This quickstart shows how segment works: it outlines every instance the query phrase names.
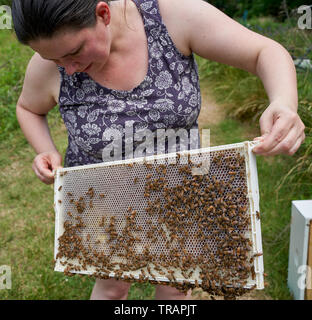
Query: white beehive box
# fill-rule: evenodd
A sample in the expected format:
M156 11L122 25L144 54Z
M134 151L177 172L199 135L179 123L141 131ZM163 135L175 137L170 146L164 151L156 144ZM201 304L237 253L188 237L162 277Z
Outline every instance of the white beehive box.
M312 282L311 276L312 268L312 200L303 200L299 201L292 201L291 222L290 242L289 251L288 278L288 287L296 300L303 300L305 299L312 300L311 288Z

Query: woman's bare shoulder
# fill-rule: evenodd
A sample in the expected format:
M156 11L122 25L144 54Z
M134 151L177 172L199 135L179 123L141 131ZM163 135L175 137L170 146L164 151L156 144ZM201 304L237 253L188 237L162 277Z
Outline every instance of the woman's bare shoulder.
M30 73L32 80L36 82L39 85L43 85L46 90L52 91L51 94L54 95L55 93L55 85L59 90L60 75L57 66L54 62L47 60L43 59L38 53L35 53L28 64L27 73ZM58 92L57 95L58 97Z
M180 8L181 2L177 2L176 0L158 0L159 10L163 21L166 26L169 33L175 45L180 52L186 56L190 55L191 53L190 47L187 40L185 36L184 27L186 27L185 23L181 23L180 19L183 19Z
M51 109L55 105L58 103L59 87L60 81L60 77L59 72L55 63L44 59L37 53L35 53L29 62L26 70L23 88L20 99L25 107L30 108L35 110L33 111L41 111L37 109L41 107L44 114L47 109Z
M38 53L34 53L28 64L27 71L27 72L30 71L36 75L36 76L50 78L51 76L55 76L58 72L57 65L52 61L47 60L42 58Z
M187 51L188 50L204 58L246 70L252 73L256 74L256 69L257 59L260 52L265 46L278 45L272 40L250 30L225 14L214 6L203 0L158 0L161 15L177 47Z

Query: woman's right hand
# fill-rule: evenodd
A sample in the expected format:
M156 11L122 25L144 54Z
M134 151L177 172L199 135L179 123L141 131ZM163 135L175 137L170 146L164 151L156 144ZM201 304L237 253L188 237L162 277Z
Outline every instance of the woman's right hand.
M53 171L57 169L62 167L62 156L56 151L52 151L50 152L46 152L38 154L35 158L33 162L32 168L39 179L43 182L47 184L52 184L54 181L54 173Z

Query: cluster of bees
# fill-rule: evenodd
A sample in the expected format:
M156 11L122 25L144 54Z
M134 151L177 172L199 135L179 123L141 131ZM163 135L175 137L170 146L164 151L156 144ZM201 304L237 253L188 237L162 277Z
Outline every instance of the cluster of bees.
M106 214L98 217L97 234L88 234L84 217L89 214L88 208L93 208L95 199L105 199L105 194L97 193L91 186L83 196L74 196L72 192L67 192L67 197L72 205L73 210L67 213L64 224L64 231L58 240L58 252L56 257L64 267L65 274L70 276L77 272L93 270L92 276L106 280L113 275L115 279L143 282L148 281L155 284L168 284L186 293L190 288L199 287L210 294L230 298L246 293L245 285L250 277L254 280L256 276L253 261L256 255L252 255L252 242L249 237L251 224L248 206L245 158L238 153L218 152L211 153L209 174L193 175L192 168L201 164L194 164L189 154L186 164L181 162L181 155L177 153L177 164L165 164L135 163L126 165L130 171L137 166L145 166L145 176L134 177L133 187L143 180L145 190L141 200L147 204L143 211L129 206L126 212L120 216ZM168 178L177 175L176 184ZM171 169L171 175L167 174Z

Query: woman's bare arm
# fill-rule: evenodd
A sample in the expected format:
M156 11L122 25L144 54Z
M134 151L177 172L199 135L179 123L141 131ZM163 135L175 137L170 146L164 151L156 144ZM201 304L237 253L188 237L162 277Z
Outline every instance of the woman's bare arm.
M291 57L285 48L273 40L258 34L246 28L203 0L159 0L161 12L168 29L181 51L189 53L193 52L204 58L236 67L257 75L262 81L268 96L270 103L260 120L261 133L264 139L262 143L253 150L257 153L267 155L272 155L280 153L292 154L297 150L304 139L304 126L297 113L298 98L297 94L296 71Z
M53 183L53 178L52 170L61 166L61 156L57 150L55 145L51 137L47 122L46 116L51 109L57 104L57 94L56 89L59 77L56 65L52 62L44 60L36 53L30 61L26 71L24 83L22 91L17 103L16 110L17 118L21 128L26 138L35 151L39 155L34 159L33 168L38 177L45 183Z

